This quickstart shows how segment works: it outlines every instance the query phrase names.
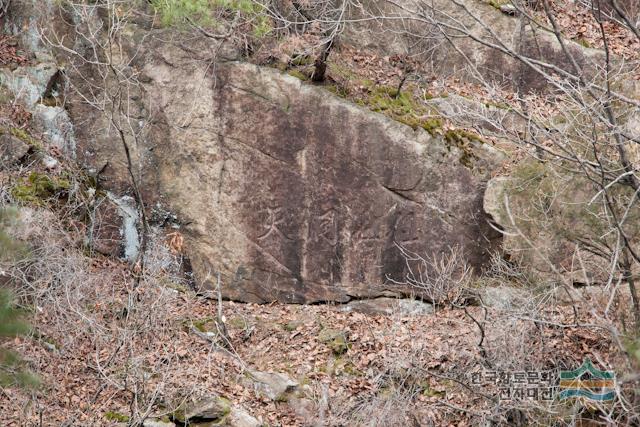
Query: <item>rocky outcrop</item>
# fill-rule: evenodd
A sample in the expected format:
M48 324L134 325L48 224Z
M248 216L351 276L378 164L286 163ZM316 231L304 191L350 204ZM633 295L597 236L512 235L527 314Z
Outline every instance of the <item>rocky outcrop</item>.
M223 297L242 301L307 303L410 294L387 279L402 279L408 267L396 245L424 254L437 253L451 246L461 246L471 265L481 266L500 235L487 226L482 209L483 180L496 158L490 154L483 157L481 173L470 166L464 149L344 101L330 93L274 70L228 60L238 56L234 50L212 45L211 39L191 37L187 43L174 33L132 26L126 30L132 46L123 41L123 56L131 49L131 59L121 71L138 77L128 90L127 115L121 136L107 120L75 94L96 71L80 63L66 74L75 90L68 93L68 113L77 125L73 140L66 140L78 159L115 197L133 194L130 175L135 177L152 219L156 210L175 212L186 238L185 253L190 259L196 283L202 291L214 290L216 273L221 273ZM97 249L107 253L127 253L121 242L115 247L116 230L109 226L96 235ZM123 237L129 215L112 210L99 217L112 219ZM106 82L98 99L115 102L109 91L123 82ZM72 40L73 29L58 23L58 40ZM41 84L34 97L47 95L48 85ZM127 142L131 166L127 166L122 138ZM53 139L64 141L64 135L51 132ZM56 72L47 81L55 83Z
M219 396L209 396L190 402L185 402L175 411L171 415L172 421L159 419L149 419L144 422L144 427L166 427L175 426L176 424L197 427L211 427L215 426L238 427L257 427L263 424L240 407L232 406L228 400Z
M19 138L14 136L7 132L2 132L0 135L0 165L7 164L12 164L24 158L30 150L30 146Z
M253 387L257 394L261 395L268 399L275 401L285 401L296 392L299 386L298 382L290 378L287 374L274 372L264 372L251 370L247 372L249 385Z
M563 70L574 71L571 59L565 52L553 33L532 24L530 19L517 13L506 13L488 2L472 0L437 0L426 2L419 0L404 0L391 2L374 0L365 3L362 9L356 9L356 18L379 17L392 17L392 19L363 19L360 23L356 22L346 28L344 37L348 44L378 52L382 55L389 55L409 53L419 57L424 66L438 75L452 76L476 82L479 78L492 82L506 83L521 91L546 89L548 83L526 63L542 62ZM597 64L603 66L604 56L602 51L587 48L570 40L564 40L566 50L587 75L597 72ZM526 61L515 59L516 54L522 56ZM504 52L511 51L513 56Z
M188 251L198 284L212 290L216 273L222 272L224 297L257 302L278 300L287 302L346 301L353 297L369 297L405 291L387 282L388 277L401 278L407 266L395 244L404 245L419 253L438 252L451 245L462 245L472 265L480 265L486 257L486 251L497 234L486 225L481 212L482 180L460 163L464 153L429 135L352 105L323 90L273 70L235 62L210 65L189 60L184 51L164 48L156 51L156 59L147 61L144 70L150 115L155 119L154 152L162 201L178 213L188 238Z
M595 206L599 188L586 176L572 171L565 165L531 159L526 159L511 168L507 176L495 177L488 182L484 198L484 209L490 216L495 227L505 231L501 247L509 262L532 273L538 282L552 284L560 279L563 283L578 286L609 283L611 264L607 252L589 249L598 245L615 247L615 239L610 237L614 226L605 215L601 214ZM631 242L640 242L640 217L637 211L630 209L623 227L627 239ZM622 200L633 200L635 193L630 187L619 186L614 194ZM635 157L633 150L628 151ZM608 238L614 239L611 243Z

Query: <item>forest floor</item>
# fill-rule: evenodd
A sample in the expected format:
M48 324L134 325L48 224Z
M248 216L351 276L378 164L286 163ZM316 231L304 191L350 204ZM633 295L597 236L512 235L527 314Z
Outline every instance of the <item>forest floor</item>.
M42 385L36 390L0 389L0 412L4 426L121 425L143 415L160 417L171 413L183 401L213 395L225 397L269 426L321 425L355 425L374 418L377 425L475 425L483 420L505 420L505 408L553 408L557 420L566 418L572 406L532 399L500 400L497 384L474 384L473 375L489 371L510 372L526 369L541 372L560 367L575 368L587 357L605 366L615 366L617 352L605 335L580 326L589 322L588 308L575 310L571 306L543 308L544 302L502 309L475 306L439 308L433 314L368 314L344 311L345 306L223 303L222 311L230 342L226 344L216 331L217 301L198 296L180 286L148 280L135 287L125 264L106 259L89 260L85 283L66 284L66 289L58 289L37 305L32 319L34 334L10 342L39 377ZM281 372L299 385L288 398L273 400L263 395L247 377L248 371ZM546 320L530 320L533 311Z

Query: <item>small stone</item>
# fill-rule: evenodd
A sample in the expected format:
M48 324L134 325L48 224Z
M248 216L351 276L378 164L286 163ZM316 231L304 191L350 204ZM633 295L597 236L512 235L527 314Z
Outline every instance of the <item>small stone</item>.
M275 373L255 371L250 371L249 375L254 384L254 387L258 393L274 401L286 401L291 394L295 392L299 385L299 383L283 373Z
M512 309L516 307L522 307L529 296L527 292L523 289L505 286L500 286L498 287L486 287L480 290L479 292L481 299L481 303L485 306L505 310Z
M48 155L44 155L41 161L46 170L52 170L54 169L58 166L59 162L54 158Z
M341 307L341 311L352 312L357 312L370 315L389 315L398 314L402 316L416 316L432 314L434 310L433 305L422 301L411 299L399 299L384 297L379 298L359 300L353 301Z
M143 422L143 427L176 427L176 424L172 422L168 421L164 421L159 419L153 418L148 418L150 419L145 419Z
M0 162L14 163L19 161L27 155L30 149L29 145L13 135L5 134L0 136Z
M500 7L500 11L505 14L507 15L514 16L516 15L518 11L514 5L509 3L510 4L505 4L501 6Z
M263 424L247 412L242 409L238 408L232 408L231 411L225 421L227 426L232 427L259 427Z

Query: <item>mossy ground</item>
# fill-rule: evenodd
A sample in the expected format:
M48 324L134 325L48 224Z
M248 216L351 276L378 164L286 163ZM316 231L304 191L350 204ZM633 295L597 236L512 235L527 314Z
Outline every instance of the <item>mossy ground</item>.
M188 29L192 23L208 28L219 27L222 22L215 17L217 11L228 11L242 14L250 24L250 32L246 34L261 39L274 30L271 20L265 12L262 4L249 0L151 0L150 2L158 13L163 26Z
M311 77L298 69L290 69L292 70L287 70L287 74L288 74L299 79L303 81L307 81Z
M36 151L42 151L43 147L42 143L38 140L30 135L28 131L17 127L10 127L6 128L0 128L0 134L8 133L17 138L31 147Z
M11 193L12 197L18 202L25 203L41 204L45 201L70 189L71 185L70 181L66 178L53 176L37 172L32 172L27 179L23 180L22 183L16 185L12 188Z
M128 422L130 419L130 417L124 414L122 414L118 412L113 411L109 411L104 414L104 418L109 421L113 421L117 422L124 423Z

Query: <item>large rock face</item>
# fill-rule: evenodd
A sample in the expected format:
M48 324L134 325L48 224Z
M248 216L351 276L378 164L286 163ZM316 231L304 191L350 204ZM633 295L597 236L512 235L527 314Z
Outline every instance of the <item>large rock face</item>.
M188 236L188 251L197 282L212 290L217 272L222 273L223 295L232 299L260 302L276 300L288 302L345 301L351 298L402 292L386 278L401 279L406 268L396 243L423 254L437 253L452 245L462 245L471 263L482 264L491 241L496 238L482 216L482 193L480 180L460 163L461 152L426 134L343 101L332 94L274 70L233 62L214 64L191 61L178 49L166 48L144 67L151 117L155 117L155 152L161 200L178 214Z
M299 302L344 301L355 298L412 293L391 283L388 278L401 280L408 268L396 244L426 256L460 244L471 264L480 266L499 236L487 225L482 209L483 179L463 165L466 153L438 139L344 101L321 88L314 87L275 70L260 68L244 63L221 60L238 55L204 38L181 39L173 34L133 25L129 30L130 47L125 42L123 75L136 75L140 82L127 87L127 122L122 122L131 157L131 174L135 175L152 220L156 206L177 214L186 238L186 255L190 258L197 284L206 290L215 288L217 273L221 274L223 295L234 300ZM112 123L70 90L67 109L76 126L77 160L99 175L99 181L116 194L132 194L123 145ZM95 70L70 67L67 76L78 90ZM56 20L60 38L74 47L72 22ZM107 83L104 96L97 94L98 99L114 102L108 91L118 94L119 81ZM33 0L23 0L15 4L37 7ZM60 62L69 62L64 49L59 49ZM492 155L484 156L482 162L490 161Z

